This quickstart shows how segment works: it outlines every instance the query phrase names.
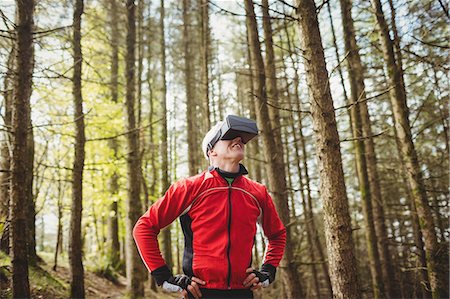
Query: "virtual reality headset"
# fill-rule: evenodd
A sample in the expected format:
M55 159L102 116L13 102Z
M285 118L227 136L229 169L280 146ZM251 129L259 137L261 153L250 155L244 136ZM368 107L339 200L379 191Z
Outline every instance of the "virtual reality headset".
M209 142L207 146L207 151L212 149L216 143L220 140L231 140L237 137L241 137L243 143L246 143L258 135L258 129L255 121L247 118L232 115L228 115L223 122L222 126L218 129L216 134L212 138Z

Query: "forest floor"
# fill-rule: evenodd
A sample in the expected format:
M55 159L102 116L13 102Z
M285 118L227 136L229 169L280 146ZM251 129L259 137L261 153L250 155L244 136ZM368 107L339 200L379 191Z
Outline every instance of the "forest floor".
M44 253L38 253L43 260L38 266L29 268L29 276L32 298L46 299L49 298L69 298L70 282L70 271L65 260L60 261L56 271L52 269L53 263L49 262L52 258ZM85 288L86 298L126 298L126 278L118 274L114 283L109 280L94 273L85 268ZM0 298L12 298L10 283L11 277L11 259L0 252ZM147 288L145 298L151 298L166 299L181 298L180 294L171 294L160 291L156 293ZM151 283L147 283L148 288Z

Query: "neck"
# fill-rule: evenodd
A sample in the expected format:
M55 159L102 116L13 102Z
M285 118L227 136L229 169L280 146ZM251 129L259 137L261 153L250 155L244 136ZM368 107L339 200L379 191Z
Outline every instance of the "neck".
M217 167L222 170L227 172L234 173L240 172L239 171L240 167L239 165L239 161L235 162L225 161L213 161L211 164L212 166Z

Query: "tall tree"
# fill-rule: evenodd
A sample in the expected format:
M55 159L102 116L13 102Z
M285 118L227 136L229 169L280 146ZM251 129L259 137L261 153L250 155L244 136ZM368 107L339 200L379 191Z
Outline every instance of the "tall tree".
M82 212L83 190L83 174L85 155L85 129L83 109L82 86L82 64L83 60L81 44L81 19L84 9L84 5L83 0L76 0L75 3L73 18L73 51L74 58L73 87L72 91L73 95L75 131L75 149L72 174L72 201L70 227L69 254L71 274L71 297L76 298L84 298L85 294L84 285L84 272L82 260L82 241L81 230Z
M162 96L161 103L162 125L161 148L161 154L162 160L161 169L162 173L161 178L161 190L163 194L168 189L170 185L168 172L169 168L168 161L168 131L167 129L168 125L167 118L167 99L166 64L166 57L165 32L164 21L165 17L164 0L161 0L160 13L160 28L161 38L160 42L161 48L161 73L162 81L161 92ZM162 234L163 238L163 253L167 266L168 264L170 269L173 265L171 239L171 231L169 226L163 230Z
M210 51L210 40L211 38L209 20L209 4L208 0L199 0L200 14L201 43L201 92L201 96L202 110L204 117L205 133L211 126L210 116L209 99L209 73Z
M14 79L13 75L14 71L14 60L15 54L13 45L8 56L7 67L7 71L4 78L4 90L3 94L4 116L3 114L4 126L10 130L5 132L2 135L4 139L1 143L0 152L0 168L3 172L0 172L0 225L4 228L0 232L0 250L8 254L10 250L10 226L9 215L10 207L11 161L11 145L12 137L11 132L12 110Z
M13 137L11 167L11 206L10 210L11 230L12 274L12 294L14 298L30 298L30 293L28 273L27 238L26 230L27 226L26 211L23 207L23 202L27 195L27 190L23 187L27 182L27 175L32 169L32 165L27 164L27 141L29 120L30 106L30 98L32 90L32 79L34 55L33 37L34 17L34 8L35 4L33 0L23 1L16 1L16 24L15 28L16 38L15 50L16 48L14 87L14 92L12 108L12 123Z
M304 118L301 109L302 108L299 87L300 82L298 66L299 62L299 56L295 55L289 33L286 20L284 23L284 28L286 35L286 42L290 61L294 70L294 77L293 81L294 89L294 93L296 104L293 110L297 111L298 140L296 134L293 134L294 140L299 141L301 149L302 171L303 169L305 181L304 186L306 192L307 204L307 208L305 212L308 216L308 222L311 226L314 246L319 256L319 260L321 263L322 273L325 279L327 294L328 297L332 297L332 288L328 268L328 263L324 253L323 247L319 237L316 223L313 212L313 200L311 192L311 184L310 173L308 165L308 153L306 149L306 144L305 137L303 133L304 128L303 121Z
M395 278L391 256L389 251L387 231L386 229L383 205L383 200L381 196L379 179L377 167L377 162L369 112L367 105L364 78L364 73L357 43L351 10L351 2L347 0L340 0L341 6L344 35L346 52L348 53L348 69L350 81L352 103L357 113L356 117L361 117L356 119L361 121L361 127L362 131L359 137L364 137L364 151L362 159L366 159L366 170L369 186L369 192L373 210L373 217L374 227L376 234L377 246L382 274L383 284L385 290L385 294L381 294L382 297L399 297L392 285ZM372 268L372 276L379 275L373 271L378 271L375 264Z
M314 0L297 0L297 10L300 20L301 45L305 62L312 117L315 136L316 151L319 167L321 196L323 201L324 211L324 226L328 253L330 277L335 298L360 298L356 268L351 222L348 206L339 140L329 82L315 5Z
M269 7L268 0L263 0L262 3L264 39L266 53L265 58L265 67L267 91L267 96L270 100L271 104L268 108L272 131L277 148L282 148L281 141L281 131L280 116L279 109L275 108L279 105L276 71L275 56L273 48L273 36L270 16L269 11ZM282 150L280 153L282 154Z
M381 269L380 260L377 244L377 238L374 225L372 204L372 195L369 183L368 167L366 159L366 147L364 142L364 138L371 138L371 136L364 136L361 112L364 108L360 104L361 100L365 102L365 91L362 64L358 52L351 13L351 5L349 0L340 0L341 8L345 47L348 57L347 64L348 68L351 92L350 102L351 106L350 109L352 125L352 133L354 140L354 149L356 160L356 166L362 205L364 216L366 243L369 261L369 266L371 274L373 295L375 298L384 297L384 288Z
M111 195L111 201L109 209L110 211L108 215L108 252L109 250L108 256L110 264L114 267L118 267L120 260L120 246L118 232L119 228L118 221L118 205L119 177L115 169L109 181L109 190ZM111 54L111 83L110 81L111 101L114 103L118 103L118 88L119 84L118 80L119 74L119 28L117 20L118 18L118 9L116 0L109 0L110 10L110 18ZM109 141L109 145L112 151L113 151L114 159L118 158L119 143L117 139L114 138Z
M445 269L442 260L444 254L448 254L446 250L440 250L435 230L434 223L425 188L422 174L416 150L412 138L406 94L403 77L403 71L395 57L394 46L393 42L390 37L389 28L385 19L380 0L371 0L372 5L376 15L377 24L379 31L383 54L386 66L388 77L388 81L390 86L389 95L391 102L396 131L396 137L400 145L406 169L406 174L416 206L426 251L427 270L433 298L448 297Z
M249 39L249 44L253 70L254 95L255 107L258 125L262 132L262 136L270 190L273 195L276 207L282 221L286 225L290 222L286 181L285 177L279 174L280 171L285 169L283 158L282 148L276 146L275 137L272 130L267 102L266 83L266 78L260 45L253 1L247 0L245 2L246 16L246 22ZM299 298L303 296L303 291L301 287L301 282L294 258L294 253L292 239L289 225L287 227L285 254L281 262L282 276L282 280L285 287L287 298ZM282 144L280 140L277 144Z
M132 236L132 231L135 224L142 212L142 205L140 199L140 168L139 135L139 131L136 126L135 97L135 68L136 18L135 14L136 6L134 0L127 0L126 4L127 18L126 57L126 99L125 103L126 115L127 141L127 160L128 196L126 204L126 235L125 239L126 243L126 270L128 291L130 296L137 298L144 296L144 287L143 283L144 269Z
M29 131L28 129L27 136L27 153L26 162L31 168L27 175L25 187L27 196L26 197L27 231L27 248L30 265L35 265L37 261L36 244L36 228L35 223L36 215L35 202L33 193L34 167L34 156L35 150L33 129L31 115L31 107L28 107L29 111L27 114L28 119L27 120Z
M191 4L190 0L182 0L183 18L183 40L184 62L184 71L186 95L186 102L187 110L186 110L188 145L188 163L189 175L195 175L197 172L198 157L197 153L198 151L196 141L196 133L197 131L194 126L194 122L196 110L194 95L194 85L192 73L194 69L192 64L193 62L191 32L190 25L191 27L190 8Z

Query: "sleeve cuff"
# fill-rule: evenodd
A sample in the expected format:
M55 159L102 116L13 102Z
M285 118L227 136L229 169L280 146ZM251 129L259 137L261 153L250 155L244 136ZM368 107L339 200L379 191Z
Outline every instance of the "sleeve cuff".
M270 264L262 264L260 272L262 272L267 273L269 277L269 282L272 283L275 279L276 271L276 267Z
M167 267L169 266L165 265L158 268L151 272L151 274L159 286L163 285L164 281L166 281L171 277L173 276L171 270Z

